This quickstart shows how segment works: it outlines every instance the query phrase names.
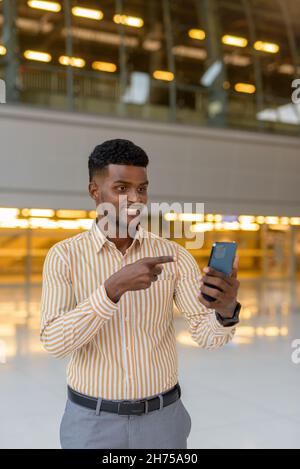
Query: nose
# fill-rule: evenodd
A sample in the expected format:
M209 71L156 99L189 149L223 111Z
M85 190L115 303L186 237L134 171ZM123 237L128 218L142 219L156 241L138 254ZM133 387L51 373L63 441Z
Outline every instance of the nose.
M128 194L128 202L129 204L138 203L141 201L140 195L136 190L132 189Z

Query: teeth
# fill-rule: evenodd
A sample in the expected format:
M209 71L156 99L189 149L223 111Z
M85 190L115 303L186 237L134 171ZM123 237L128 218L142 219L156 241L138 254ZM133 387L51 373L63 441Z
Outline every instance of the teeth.
M136 215L138 211L138 209L132 208L128 208L127 211L128 215Z

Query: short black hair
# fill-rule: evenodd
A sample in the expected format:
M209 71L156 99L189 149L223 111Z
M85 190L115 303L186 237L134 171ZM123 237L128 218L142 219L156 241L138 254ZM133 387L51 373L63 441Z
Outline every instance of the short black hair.
M144 167L148 167L149 160L145 151L140 147L128 140L120 139L116 139L112 140L109 140L99 145L97 145L89 157L88 165L89 171L89 178L91 183L94 174L102 170L110 164L129 165Z

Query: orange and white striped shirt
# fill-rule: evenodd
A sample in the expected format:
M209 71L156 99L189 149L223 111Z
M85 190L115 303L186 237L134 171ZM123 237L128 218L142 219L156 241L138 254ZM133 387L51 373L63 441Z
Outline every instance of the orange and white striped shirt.
M178 380L178 368L173 309L173 302L185 317L192 337L201 348L211 349L219 347L232 340L236 327L223 327L217 320L214 309L208 309L201 304L198 298L200 287L201 273L193 256L184 248L175 242L157 236L139 227L131 245L124 256L99 228L95 219L91 229L55 244L48 252L44 264L41 309L41 326L40 335L44 348L56 357L71 356L67 368L67 382L71 388L87 395L109 399L139 399L163 392L175 385ZM176 261L164 265L158 280L145 290L126 292L116 304L107 296L104 283L107 278L124 266L144 257L171 255L178 257Z

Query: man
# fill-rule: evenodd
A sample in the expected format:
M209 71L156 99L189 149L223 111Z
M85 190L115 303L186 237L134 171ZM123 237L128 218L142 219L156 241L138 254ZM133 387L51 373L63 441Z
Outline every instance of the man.
M99 224L104 216L100 214L90 230L57 243L49 250L44 264L41 312L41 340L46 350L56 357L71 356L67 369L68 397L60 428L61 448L186 448L191 426L191 418L182 401L178 378L176 344L173 314L173 299L180 312L184 314L192 337L202 348L210 349L220 347L232 339L238 319L240 305L237 301L238 283L236 264L231 278L208 268L200 284L201 276L197 263L189 252L177 243L159 237L144 230L138 222L134 237L129 235L129 228L134 218L131 207L146 205L148 184L147 173L148 157L142 149L127 140L111 140L96 147L89 159L89 193L97 207L110 202L119 214L121 196L126 196L125 224L128 229L125 237L118 236L122 224L120 216L116 218L116 236L107 236ZM203 298L203 293L215 297L214 307Z

